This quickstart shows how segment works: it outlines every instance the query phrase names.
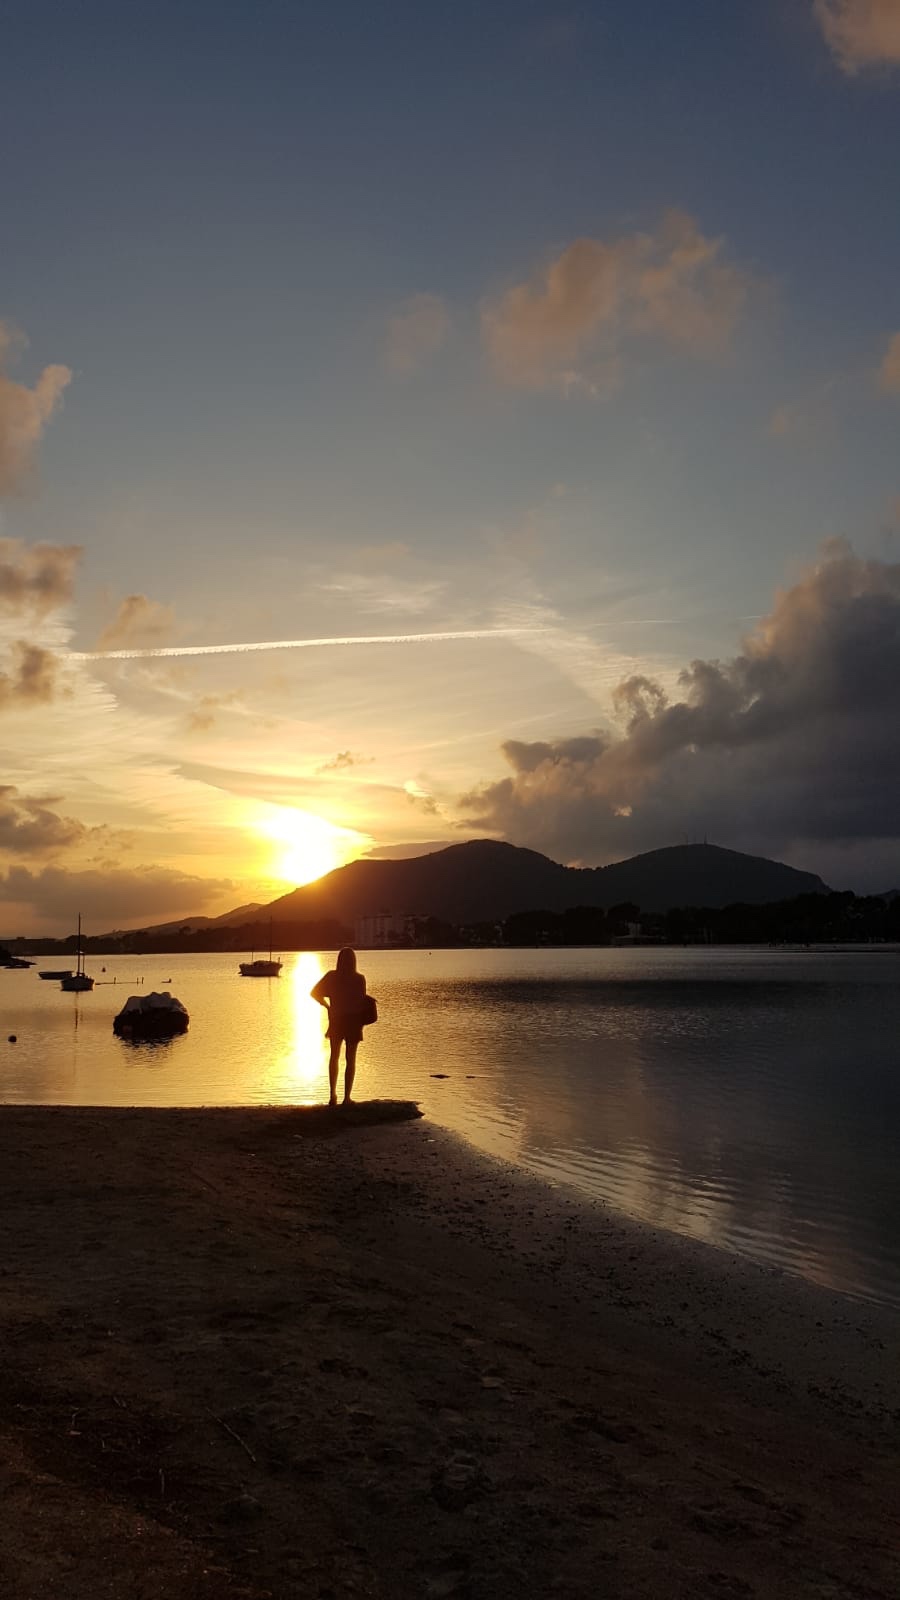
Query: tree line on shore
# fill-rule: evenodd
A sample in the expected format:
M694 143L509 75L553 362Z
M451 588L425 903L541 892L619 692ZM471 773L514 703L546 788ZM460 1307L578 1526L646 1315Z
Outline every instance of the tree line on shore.
M900 942L900 894L858 897L850 891L801 895L792 899L760 905L738 903L723 907L675 907L664 913L647 913L628 901L608 909L578 905L560 913L538 909L517 913L503 920L461 926L430 917L409 917L405 937L396 940L396 947L537 946L603 946L628 937L669 944L802 944L866 942ZM82 940L85 953L93 955L123 954L236 953L269 948L269 922L249 922L241 925L173 930L133 930ZM354 942L354 930L334 918L280 923L273 932L280 952L338 948ZM17 955L33 953L56 957L74 957L77 940L72 936L62 940L12 940Z

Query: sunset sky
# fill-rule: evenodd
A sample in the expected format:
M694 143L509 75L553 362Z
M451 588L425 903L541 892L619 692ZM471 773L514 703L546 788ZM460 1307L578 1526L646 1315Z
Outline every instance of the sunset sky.
M900 886L900 209L900 0L596 0L592 3L308 4L303 0L6 0L0 52L0 933L69 932L79 908L92 932L262 901L361 853L401 854L478 835L506 838L570 863L598 864L692 837L775 856L861 891Z

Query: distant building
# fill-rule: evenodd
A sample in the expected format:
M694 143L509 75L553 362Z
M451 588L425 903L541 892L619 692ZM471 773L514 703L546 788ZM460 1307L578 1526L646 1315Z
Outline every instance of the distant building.
M627 947L661 945L666 943L665 937L661 934L644 933L641 922L627 922L627 934L616 936L611 939L611 945L615 947Z
M415 942L416 932L416 919L412 914L382 911L359 918L356 925L356 944L361 947L374 948L387 948L409 945Z

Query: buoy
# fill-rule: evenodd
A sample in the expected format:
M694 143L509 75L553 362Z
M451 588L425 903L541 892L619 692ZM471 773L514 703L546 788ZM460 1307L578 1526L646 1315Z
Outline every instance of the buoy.
M12 1043L17 1042L17 1037L14 1033L8 1036L8 1042Z

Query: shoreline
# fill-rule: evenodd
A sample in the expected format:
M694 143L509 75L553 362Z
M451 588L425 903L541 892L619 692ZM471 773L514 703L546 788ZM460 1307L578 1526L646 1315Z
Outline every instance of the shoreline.
M900 1482L895 1456L900 1413L900 1315L628 1218L479 1151L425 1119L375 1125L378 1101L344 1119L291 1108L180 1110L3 1106L0 1118L0 1328L6 1357L0 1378L0 1474L11 1508L0 1546L9 1600L136 1594L155 1600L201 1596L418 1595L627 1595L892 1596L900 1590L900 1558L888 1537Z

